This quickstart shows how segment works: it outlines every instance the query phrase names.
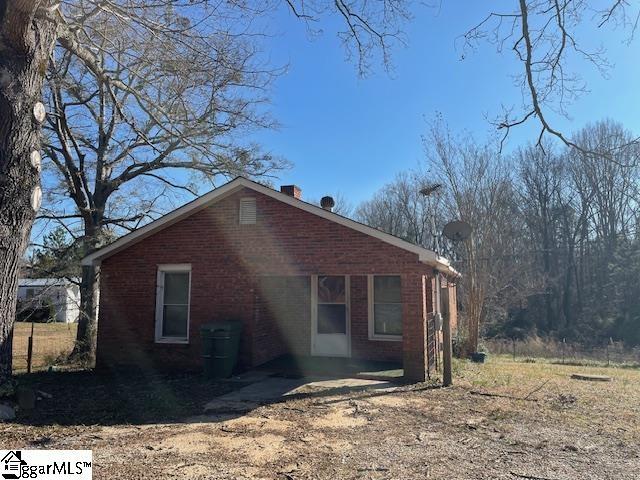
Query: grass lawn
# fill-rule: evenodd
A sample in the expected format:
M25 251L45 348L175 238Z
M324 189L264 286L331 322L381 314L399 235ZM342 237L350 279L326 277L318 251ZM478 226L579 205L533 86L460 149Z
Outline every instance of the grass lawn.
M77 324L55 323L34 323L33 358L32 365L34 370L43 369L55 363L56 359L71 352L75 340L77 329ZM27 354L28 338L31 334L31 323L25 322L16 322L14 328L13 346L14 362L14 372L24 372L27 368Z
M398 478L465 479L539 479L562 480L588 479L635 480L640 477L640 370L516 362L492 356L485 365L456 362L454 387L444 389L428 383L380 390L328 391L263 405L251 410L202 415L202 408L210 398L239 386L228 382L209 382L196 375L163 376L157 375L107 377L91 372L55 372L20 376L20 382L51 393L53 398L41 400L34 412L20 412L16 423L0 424L4 448L93 449L95 478L153 479L170 477L204 479L394 479ZM572 373L604 374L612 377L612 382L589 382L570 379Z

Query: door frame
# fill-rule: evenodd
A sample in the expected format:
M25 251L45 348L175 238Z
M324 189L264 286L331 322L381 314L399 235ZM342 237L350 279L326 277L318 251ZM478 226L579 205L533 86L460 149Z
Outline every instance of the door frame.
M320 274L318 275L311 275L311 322L310 351L312 356L350 358L352 353L351 336L351 310L350 275L344 274ZM318 276L341 276L345 278L345 289L346 329L347 351L346 355L335 355L317 354L315 346L317 334L318 288Z

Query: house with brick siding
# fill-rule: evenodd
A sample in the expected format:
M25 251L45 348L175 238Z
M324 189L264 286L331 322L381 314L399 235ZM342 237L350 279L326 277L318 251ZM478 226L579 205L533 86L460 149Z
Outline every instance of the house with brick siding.
M440 315L449 315L452 325L456 325L456 272L447 260L434 252L332 212L330 202L323 208L303 201L298 186L284 186L278 191L240 177L210 192L83 258L83 265L100 265L100 298L97 341L97 365L113 368L142 367L163 370L192 370L202 368L200 328L203 324L229 319L240 319L243 325L239 363L240 368L252 368L284 355L296 356L337 357L401 362L407 379L423 381L436 371L440 346Z

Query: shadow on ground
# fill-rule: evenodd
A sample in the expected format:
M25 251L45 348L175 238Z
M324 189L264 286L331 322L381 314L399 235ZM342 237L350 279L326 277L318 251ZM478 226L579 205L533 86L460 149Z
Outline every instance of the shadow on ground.
M19 385L37 390L39 399L34 410L18 410L16 422L31 425L95 425L141 424L169 422L179 422L188 417L202 413L204 405L215 397L241 388L244 384L208 380L198 373L190 373L167 375L143 373L117 374L101 371L86 370L82 371L46 372L18 376Z
M226 380L205 379L201 373L160 374L156 372L133 372L127 373L87 370L82 371L42 372L18 377L20 385L37 391L39 399L34 410L19 410L15 422L27 425L102 425L173 423L215 421L215 415L223 413L226 420L231 416L241 416L262 405L309 397L317 398L348 394L359 394L371 391L373 396L389 393L401 380L401 370L389 369L390 364L355 363L339 364L334 360L314 364L308 360L282 360L270 363L258 370Z

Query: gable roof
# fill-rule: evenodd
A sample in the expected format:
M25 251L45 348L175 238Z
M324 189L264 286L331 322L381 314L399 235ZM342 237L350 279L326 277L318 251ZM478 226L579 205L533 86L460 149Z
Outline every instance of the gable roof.
M187 217L201 210L210 206L243 188L249 189L338 224L365 234L401 249L417 254L420 262L427 264L448 275L459 275L446 258L440 256L433 251L416 245L395 236L314 205L242 177L238 177L233 180L211 191L132 232L121 237L113 243L95 251L81 260L83 265L98 265L102 260Z

